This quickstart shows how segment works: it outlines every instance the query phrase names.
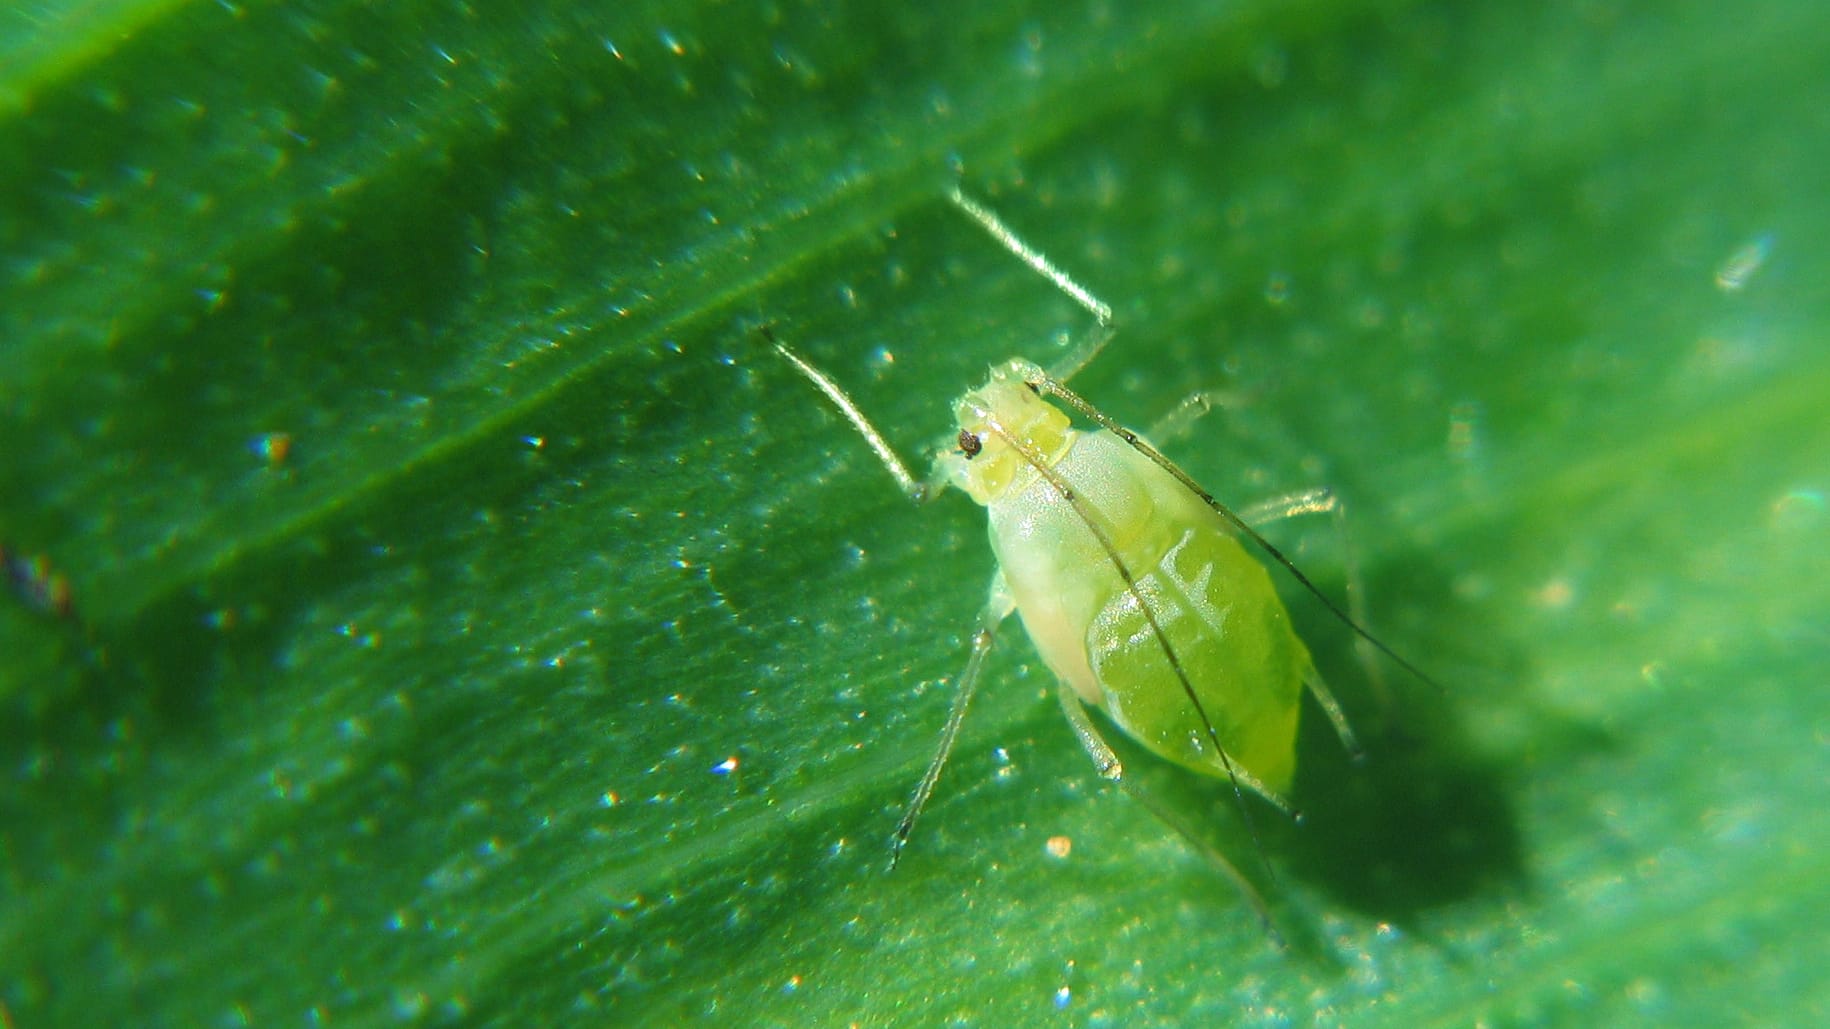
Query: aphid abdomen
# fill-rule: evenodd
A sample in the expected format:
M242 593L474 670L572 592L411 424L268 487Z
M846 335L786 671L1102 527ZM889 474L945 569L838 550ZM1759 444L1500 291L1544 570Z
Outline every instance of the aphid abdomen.
M1022 620L1044 661L1087 702L1105 709L1111 720L1153 752L1199 772L1224 777L1228 772L1207 737L1203 710L1233 766L1276 793L1286 792L1294 771L1294 741L1303 679L1310 661L1264 568L1201 500L1124 442L1106 433L1076 433L1054 469L1079 497L1079 511L1040 477L990 504L990 538ZM1202 706L1191 704L1161 642L1138 606L1142 595ZM1107 534L1138 587L1135 595L1083 520L1090 514Z
M1141 583L1139 591L1150 604L1231 763L1277 794L1287 793L1294 771L1294 742L1304 675L1309 659L1269 581L1267 572L1231 535L1190 529ZM1182 693L1172 667L1131 592L1116 595L1089 625L1087 640L1090 662L1112 720L1160 756L1209 775L1224 776L1227 772L1210 744L1202 718Z

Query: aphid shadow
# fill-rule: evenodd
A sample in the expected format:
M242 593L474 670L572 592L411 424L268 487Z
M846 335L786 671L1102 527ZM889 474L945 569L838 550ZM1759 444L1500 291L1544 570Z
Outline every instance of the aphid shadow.
M1512 795L1519 789L1516 754L1493 751L1471 727L1484 707L1500 703L1524 712L1533 729L1533 754L1575 761L1613 748L1613 738L1597 727L1544 716L1530 704L1532 668L1496 649L1504 633L1466 625L1463 611L1454 632L1426 633L1423 654L1414 639L1373 628L1441 682L1440 687L1418 681L1386 662L1379 667L1380 687L1357 658L1352 636L1315 604L1285 593L1298 630L1349 713L1363 752L1358 761L1345 750L1315 702L1304 698L1293 801L1303 814L1298 825L1254 797L1246 801L1262 855L1254 847L1225 788L1141 758L1129 739L1114 743L1166 802L1191 815L1266 897L1279 935L1291 956L1322 965L1340 966L1339 950L1312 905L1297 898L1306 893L1414 936L1426 936L1431 911L1500 896L1529 896L1534 886ZM1401 582L1369 569L1370 590L1387 612L1442 608L1447 578L1407 563ZM1480 669L1475 683L1450 676L1451 669Z
M1383 922L1413 927L1424 912L1471 899L1491 890L1528 890L1530 886L1505 755L1484 753L1467 728L1466 713L1485 696L1477 686L1446 678L1437 686L1417 680L1386 662L1381 665L1383 689L1376 687L1356 657L1351 637L1297 600L1291 611L1318 664L1342 698L1360 738L1362 757L1347 754L1313 705L1306 706L1298 741L1299 762L1294 799L1305 815L1299 827L1279 821L1268 841L1291 874L1319 885L1341 904ZM1497 633L1462 627L1453 633L1434 634L1429 654L1405 653L1439 678L1443 668L1494 668ZM1441 602L1447 588L1430 589L1430 569L1407 564L1402 583L1371 575L1373 594L1388 611ZM1529 668L1498 673L1513 680L1507 692L1515 701L1529 689ZM1456 653L1457 640L1482 639L1480 653ZM1606 744L1589 733L1571 745L1588 750Z
M1417 717L1416 706L1400 700L1392 717L1356 719L1364 756L1357 761L1343 749L1319 709L1306 701L1298 741L1299 765L1292 799L1302 813L1300 822L1290 821L1259 799L1247 798L1257 851L1242 825L1224 784L1167 785L1176 803L1207 810L1229 858L1253 881L1269 903L1278 941L1292 958L1344 970L1338 944L1329 939L1316 902L1297 899L1304 893L1319 892L1322 906L1341 906L1371 921L1392 925L1419 936L1429 911L1475 900L1486 893L1530 890L1517 823L1498 761L1473 752L1451 715L1438 711ZM1167 776L1155 775L1152 784L1165 784Z
M1304 763L1299 770L1295 799L1305 814L1302 825L1277 830L1277 848L1291 873L1321 885L1345 905L1381 921L1410 925L1424 911L1471 898L1488 889L1523 883L1524 871L1516 816L1506 795L1498 763L1471 751L1450 716L1437 712L1419 716L1414 706L1399 704L1411 717L1365 720L1361 741L1366 755L1357 762L1341 750L1323 720L1309 717L1298 739Z

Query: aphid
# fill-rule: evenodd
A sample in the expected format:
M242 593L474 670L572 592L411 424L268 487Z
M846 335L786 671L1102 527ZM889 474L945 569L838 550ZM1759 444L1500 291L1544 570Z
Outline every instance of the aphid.
M949 198L998 242L1090 312L1097 324L1049 370L1018 358L993 367L987 382L956 401L957 449L937 455L929 478L918 480L840 386L764 329L772 346L831 401L911 499L925 501L952 485L988 509L990 542L999 565L939 745L894 834L892 868L950 755L999 624L1014 610L1058 682L1058 699L1071 728L1097 769L1183 836L1234 882L1269 928L1265 902L1234 866L1173 813L1132 784L1086 708L1092 707L1153 753L1185 768L1230 781L1242 810L1245 787L1291 814L1285 795L1294 777L1296 732L1302 691L1313 694L1349 752L1359 752L1343 710L1315 669L1263 565L1242 544L1247 539L1287 571L1357 635L1415 674L1422 675L1349 617L1249 525L1253 521L1340 509L1326 489L1298 493L1236 513L1212 497L1140 436L1114 422L1065 384L1109 342L1115 329L1110 308L1016 236L995 213L955 189ZM1152 434L1178 432L1207 408L1197 393ZM1076 429L1053 399L1092 422L1094 430Z

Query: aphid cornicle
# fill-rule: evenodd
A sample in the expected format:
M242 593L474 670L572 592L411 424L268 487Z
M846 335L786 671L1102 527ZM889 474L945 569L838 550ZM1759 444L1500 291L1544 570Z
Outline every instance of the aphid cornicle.
M1282 565L1358 635L1411 671L1416 672L1335 605L1239 516L1214 499L1140 437L1118 425L1066 386L1066 379L1095 356L1113 334L1110 309L1020 239L990 210L954 189L949 198L1003 246L1080 303L1095 319L1097 327L1050 370L1018 358L994 367L986 384L956 401L957 449L938 455L928 480L917 479L839 385L764 329L773 347L831 400L910 497L923 501L951 485L986 507L998 570L938 748L897 829L892 866L952 749L997 626L1014 610L1044 661L1057 676L1060 706L1099 772L1171 825L1233 881L1268 926L1264 902L1228 860L1170 811L1131 785L1086 708L1093 707L1150 751L1180 765L1249 788L1287 812L1302 691L1311 691L1350 751L1357 748L1342 710L1316 672L1265 569L1243 544L1249 540ZM1315 489L1267 505L1271 517L1335 509L1330 493ZM1096 429L1077 430L1053 398L1093 422Z

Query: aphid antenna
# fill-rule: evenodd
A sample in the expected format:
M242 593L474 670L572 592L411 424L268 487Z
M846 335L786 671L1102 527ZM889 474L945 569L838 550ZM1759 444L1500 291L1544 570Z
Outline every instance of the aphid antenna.
M889 869L895 870L917 819L932 794L957 741L997 629L1015 607L998 576L993 582L990 596L974 635L967 664L957 679L954 696L938 746L907 806L893 836ZM759 332L774 349L831 401L841 414L865 440L906 496L918 503L931 499L944 489L947 481L939 477L926 481L915 478L885 438L838 383L775 337L771 325L759 325ZM977 439L962 431L959 445L977 444Z
M923 503L939 493L946 483L944 479L936 478L925 480L916 478L898 456L887 440L873 425L839 384L776 338L770 325L764 324L758 329L772 347L829 399L842 415L864 439L905 495L917 503Z
M956 185L949 190L948 199L1008 251L1092 314L1097 324L1096 328L1050 365L1049 374L1060 381L1068 381L1099 354L1114 336L1116 329L1111 308L1034 248L1022 240L994 211L970 197Z

